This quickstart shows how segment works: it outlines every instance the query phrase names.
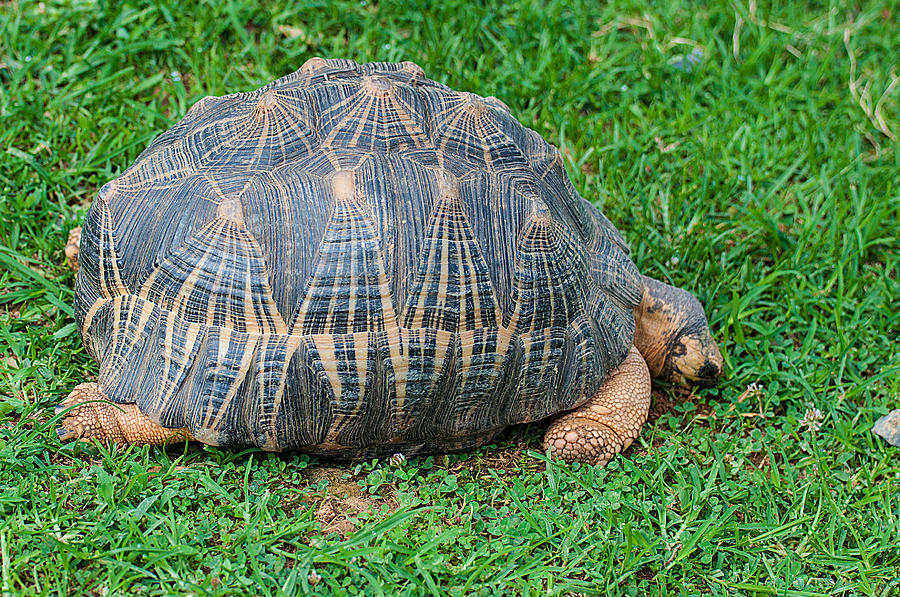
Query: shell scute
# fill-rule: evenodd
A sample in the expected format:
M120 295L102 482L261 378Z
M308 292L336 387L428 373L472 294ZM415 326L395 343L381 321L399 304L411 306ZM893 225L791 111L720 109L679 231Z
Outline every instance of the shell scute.
M429 225L420 255L415 281L412 285L402 316L402 326L408 328L430 328L457 331L497 327L499 317L487 265L462 208L456 183L452 181L439 190L440 197L433 207Z
M369 152L390 152L412 148L421 148L430 146L426 108L419 94L415 89L406 85L397 85L390 77L382 75L371 75L355 81L340 82L317 87L313 92L313 103L319 115L318 130L326 147L353 147Z
M537 420L564 409L559 403L556 387L563 361L566 345L566 328L552 327L518 335L521 345L521 373L514 390L510 393L505 406L501 411L505 415L501 422L506 425Z
M298 334L342 334L369 331L380 331L386 327L396 327L396 313L385 270L377 228L363 199L358 192L352 171L341 171L332 179L334 207L323 239L318 249L318 259L316 268L306 287L306 292L292 321L291 331Z
M514 169L527 168L528 164L517 144L517 139L506 130L503 122L508 115L473 94L449 93L443 90L427 90L428 104L432 114L434 144L447 160L463 160L478 168L495 169Z
M137 295L165 310L173 312L187 321L256 334L286 333L287 327L273 300L267 274L267 268L256 240L245 230L239 199L232 199L220 204L218 212L223 212L173 252L145 281Z

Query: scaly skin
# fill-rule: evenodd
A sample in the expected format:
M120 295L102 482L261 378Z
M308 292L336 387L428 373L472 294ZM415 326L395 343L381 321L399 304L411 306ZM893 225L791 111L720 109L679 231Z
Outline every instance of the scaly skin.
M112 404L95 383L82 383L71 392L65 401L56 407L56 412L61 413L71 408L65 415L57 432L61 439L97 439L103 442L161 445L171 442L189 440L193 439L188 429L170 429L153 422L147 416L140 412L136 404Z
M65 250L66 259L69 266L77 273L79 269L79 265L78 258L80 241L82 229L81 227L75 227L69 233L67 243Z
M579 461L587 464L604 465L618 453L627 448L638 437L640 430L647 418L650 405L651 385L650 375L646 363L636 348L632 347L624 361L610 373L597 393L585 404L555 419L546 432L543 443L545 451L549 449L551 456L568 462Z
M653 378L672 383L686 385L714 386L723 371L723 358L710 332L704 311L698 300L688 292L643 275L645 289L641 304L635 311L636 326L634 343L646 361Z

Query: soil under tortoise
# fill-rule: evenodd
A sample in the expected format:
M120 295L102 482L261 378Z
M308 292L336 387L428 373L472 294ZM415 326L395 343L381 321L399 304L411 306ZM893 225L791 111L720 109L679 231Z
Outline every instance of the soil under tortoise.
M650 375L670 382L709 385L719 378L723 362L699 302L690 293L640 275L618 230L570 185L559 151L513 118L501 100L456 91L426 78L420 66L313 58L298 71L250 93L203 98L179 123L156 139L121 176L101 188L81 231L74 231L66 253L77 268L75 315L85 347L100 365L98 382L78 385L61 405L60 437L157 444L184 437L219 446L249 445L347 458L469 450L489 440L506 426L553 417L543 443L554 457L603 464L636 439L650 409Z

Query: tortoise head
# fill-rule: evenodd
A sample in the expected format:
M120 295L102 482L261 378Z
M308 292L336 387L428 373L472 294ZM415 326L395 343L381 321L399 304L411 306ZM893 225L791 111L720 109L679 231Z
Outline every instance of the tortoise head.
M702 329L687 330L671 340L668 352L661 373L660 378L670 382L705 387L712 387L718 382L723 370L723 359L718 347L709 330L705 315L702 319Z
M698 299L688 292L642 275L644 283L644 294L641 304L635 311L636 326L635 345L644 357L654 378L673 383L709 387L716 384L723 371L723 358L712 335L703 309Z

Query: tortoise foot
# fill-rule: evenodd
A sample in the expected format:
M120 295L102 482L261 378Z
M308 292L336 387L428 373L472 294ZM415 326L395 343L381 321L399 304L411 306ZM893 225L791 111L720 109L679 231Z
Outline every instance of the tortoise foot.
M79 268L78 256L82 229L81 227L75 227L69 233L67 243L65 249L65 254L67 262L73 271L78 272Z
M587 403L558 417L551 424L544 437L544 449L550 451L551 456L569 462L604 465L618 453L624 450L637 438L649 412L651 383L647 365L636 348L632 347L625 360L608 375L603 385Z
M95 383L82 383L76 387L62 403L56 407L56 414L67 412L56 432L61 439L97 439L103 442L161 445L174 440L192 440L190 432L186 429L172 429L163 427L152 421L138 409L136 404L112 404Z

